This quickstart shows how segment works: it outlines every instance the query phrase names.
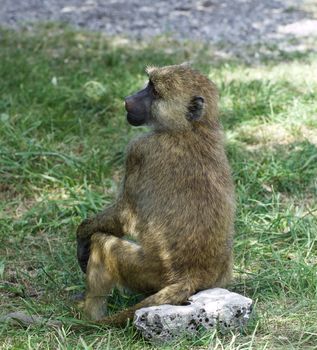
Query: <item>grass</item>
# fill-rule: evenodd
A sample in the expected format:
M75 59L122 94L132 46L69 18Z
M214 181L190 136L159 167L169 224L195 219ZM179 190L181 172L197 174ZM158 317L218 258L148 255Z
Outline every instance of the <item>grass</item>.
M266 58L252 65L233 58L218 59L211 49L190 43L182 45L167 38L159 38L150 44L133 43L119 39L107 39L101 35L75 31L54 25L40 26L36 32L15 32L2 29L0 35L0 294L1 314L19 310L69 322L82 316L73 299L74 294L83 290L83 278L75 258L75 228L83 218L99 210L114 198L122 172L124 150L128 141L143 130L127 126L122 99L145 82L144 66L148 64L166 65L190 60L218 84L221 95L221 115L227 138L227 149L236 185L238 210L236 221L235 260L235 277L230 289L253 298L256 303L254 318L244 331L227 334L203 333L195 339L181 339L165 349L317 349L317 216L317 57L313 54L297 56L283 53L274 59ZM122 330L97 328L75 332L67 328L57 331L44 325L27 329L1 324L0 329L0 349L155 349L136 334L132 326ZM125 296L115 291L110 298L111 311L115 311L134 301L137 296Z

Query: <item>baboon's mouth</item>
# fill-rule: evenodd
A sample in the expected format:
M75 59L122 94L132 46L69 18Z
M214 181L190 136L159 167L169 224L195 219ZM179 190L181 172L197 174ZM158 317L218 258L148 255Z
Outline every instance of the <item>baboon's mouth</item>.
M128 112L127 115L127 119L130 125L131 124L133 126L139 126L143 124L144 124L144 119L140 117Z

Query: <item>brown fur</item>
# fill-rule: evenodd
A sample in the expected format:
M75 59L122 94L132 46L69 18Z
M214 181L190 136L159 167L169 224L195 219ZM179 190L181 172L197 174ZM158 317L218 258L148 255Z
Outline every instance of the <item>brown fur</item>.
M90 318L106 324L123 325L132 318L136 309L143 307L162 304L180 304L185 302L189 296L197 291L213 287L223 287L230 281L232 272L232 251L234 211L234 191L227 159L224 150L222 131L218 119L217 105L218 95L213 83L198 72L188 67L181 65L158 68L148 68L147 72L161 98L153 102L152 111L155 118L152 131L131 142L127 149L125 176L121 190L115 203L94 218L84 222L78 229L78 237L91 237L91 248L87 271L87 292L84 307ZM150 296L131 308L109 317L104 317L106 306L105 297L114 285L122 285L136 291L150 293ZM185 116L193 95L203 96L205 102L202 117L196 121L189 121ZM127 234L132 235L139 243L133 243L121 237Z

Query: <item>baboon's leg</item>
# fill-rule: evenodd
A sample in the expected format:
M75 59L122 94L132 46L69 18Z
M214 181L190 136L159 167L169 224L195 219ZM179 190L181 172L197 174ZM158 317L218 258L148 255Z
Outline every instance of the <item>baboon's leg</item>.
M85 313L93 320L99 320L104 316L106 309L106 297L109 293L114 285L119 284L136 291L147 292L153 292L158 290L162 287L164 275L158 261L155 257L147 258L139 245L110 235L106 235L102 233L96 233L92 235L91 251L87 269L86 288L87 288L84 306Z
M113 284L113 279L112 277L105 268L104 263L104 258L103 253L100 249L96 249L92 243L90 256L88 262L86 280L86 292L84 306L84 310L87 315L94 320L98 320L105 316L106 310L106 297L110 290Z

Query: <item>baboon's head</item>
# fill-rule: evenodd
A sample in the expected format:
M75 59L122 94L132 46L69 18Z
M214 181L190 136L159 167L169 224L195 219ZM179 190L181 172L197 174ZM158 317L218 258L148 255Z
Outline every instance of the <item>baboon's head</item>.
M128 122L135 126L147 124L159 129L180 130L185 130L200 124L209 119L217 118L217 104L218 94L215 85L206 77L197 71L192 69L186 65L176 65L159 68L155 67L148 67L146 71L149 77L149 81L146 87L133 95L126 97L125 102Z

